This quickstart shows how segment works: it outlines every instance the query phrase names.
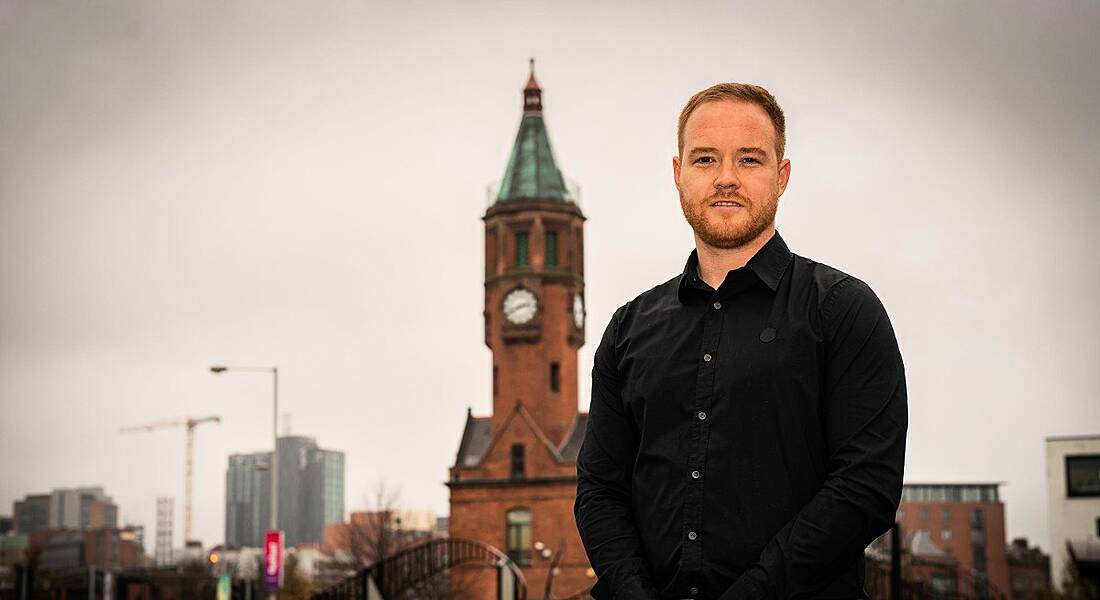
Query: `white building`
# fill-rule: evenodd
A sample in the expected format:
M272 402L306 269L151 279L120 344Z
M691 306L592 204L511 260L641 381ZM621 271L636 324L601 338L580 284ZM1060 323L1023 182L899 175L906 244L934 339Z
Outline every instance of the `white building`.
M1061 589L1066 563L1069 559L1070 545L1079 560L1100 549L1100 435L1085 436L1059 436L1046 438L1046 455L1049 523L1050 533L1051 576L1056 589Z

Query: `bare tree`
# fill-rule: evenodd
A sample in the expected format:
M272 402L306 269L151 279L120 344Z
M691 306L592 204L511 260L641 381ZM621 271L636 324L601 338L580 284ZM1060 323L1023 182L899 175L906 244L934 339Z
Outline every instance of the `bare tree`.
M312 588L309 580L300 572L300 562L295 552L288 552L285 557L283 566L284 578L283 586L278 592L278 600L308 600L312 593Z
M401 515L404 511L399 492L381 480L367 499L368 510L364 512L352 512L347 527L346 549L357 566L371 566L406 549L428 541L428 537L402 529ZM411 600L433 600L447 598L447 579L445 574L440 574L427 580L418 583L402 593L401 597Z
M348 549L353 558L361 565L372 565L399 551L398 507L400 500L400 493L388 486L383 480L376 487L372 497L367 499L368 511L352 513L347 530L347 539Z

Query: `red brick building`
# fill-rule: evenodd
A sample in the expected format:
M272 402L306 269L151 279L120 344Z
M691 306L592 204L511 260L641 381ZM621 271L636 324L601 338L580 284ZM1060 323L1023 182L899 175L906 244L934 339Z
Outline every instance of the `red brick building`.
M1051 588L1050 557L1037 546L1029 546L1027 538L1014 538L1007 549L1008 562L1011 585L1011 594L1012 600L1041 600L1050 596Z
M82 530L76 529L41 529L28 535L28 546L40 552L38 561L40 568L54 571L87 567L108 568L114 569L145 566L146 560L137 530L130 528L121 528L106 527L102 528Z
M576 459L588 415L577 412L578 350L585 340L583 228L585 218L555 162L543 120L541 90L534 76L533 69L523 92L523 116L501 187L483 217L485 233L485 270L484 293L485 342L492 351L493 413L476 418L469 410L454 466L450 470L450 536L478 540L505 551L524 570L530 599L541 598L553 559L557 558L552 594L560 597L589 589L595 581L576 527L572 509L576 491ZM495 598L495 572L489 568L456 568L451 577L453 598Z
M1000 598L1009 596L1011 589L1006 544L1004 504L999 499L999 483L905 484L897 519L911 542L918 540L928 549L912 553L929 558L935 553L932 548L943 551L935 566L928 562L927 568L905 574L908 579L923 580L926 575L934 588L954 587L958 593L977 598ZM957 564L955 581L944 580L949 574L947 563Z

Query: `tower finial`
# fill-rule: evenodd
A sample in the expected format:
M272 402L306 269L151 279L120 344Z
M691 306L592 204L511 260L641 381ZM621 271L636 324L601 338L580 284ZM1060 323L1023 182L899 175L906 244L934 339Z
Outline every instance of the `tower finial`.
M529 78L524 89L524 112L541 112L541 89L535 78L534 71L534 57L529 57Z

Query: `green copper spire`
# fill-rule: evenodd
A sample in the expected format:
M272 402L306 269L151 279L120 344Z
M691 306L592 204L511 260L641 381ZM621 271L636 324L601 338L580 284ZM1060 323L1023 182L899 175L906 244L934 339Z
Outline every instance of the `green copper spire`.
M566 201L571 200L560 171L556 166L545 125L542 117L541 90L534 76L534 58L530 62L530 77L524 89L524 112L496 202L526 199L544 199Z

